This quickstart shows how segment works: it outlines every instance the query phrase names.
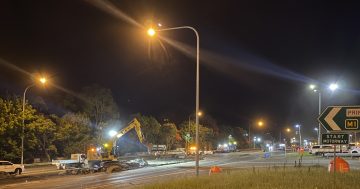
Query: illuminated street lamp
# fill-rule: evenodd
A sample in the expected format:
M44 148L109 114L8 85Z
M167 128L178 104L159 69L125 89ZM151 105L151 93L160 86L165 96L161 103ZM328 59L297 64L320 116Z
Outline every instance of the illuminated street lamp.
M253 124L254 123L249 123L248 132L249 147L250 149L251 137L251 133L250 135L251 131L251 127ZM261 120L257 122L257 126L260 127L264 126L264 122Z
M23 165L24 161L24 136L25 120L25 107L26 93L28 90L34 86L35 86L36 83L32 83L32 84L26 87L24 93L23 93L22 110L22 127L21 144L21 165ZM45 85L47 81L48 80L44 77L42 77L38 78L38 80L41 84Z
M287 127L286 132L290 133L288 132L291 132L291 130L292 129L288 128Z
M256 136L252 139L254 139L253 142L254 148L253 146L254 150L256 146L256 142L261 142L261 138L260 137L256 137Z
M151 37L153 37L156 33L156 32L153 28L149 28L147 31L147 34Z
M188 150L188 145L189 147L188 143L191 137L190 132L191 134L191 127L190 123L192 115L191 113L188 118L188 126L189 132L188 130L189 134L188 132L185 137L186 139L186 150ZM196 114L200 117L203 115L202 111L200 111Z
M199 62L199 35L196 29L190 26L182 26L178 27L175 27L162 29L156 30L152 28L151 28L147 30L147 34L152 37L157 33L155 32L167 31L171 30L188 29L192 30L195 33L197 42L196 43L196 108L195 106L196 118L195 120L196 124L196 152L195 163L196 175L199 175L199 114L198 116L199 108Z
M316 131L318 139L320 138L320 133L319 129L315 127L314 130ZM318 140L318 142L319 142L319 141Z
M314 84L310 84L309 87L313 92L318 93L318 114L320 117L321 113L321 108L322 110L321 106L322 102L321 90L317 88L318 87ZM333 92L339 87L338 84L334 83L331 84L327 87ZM321 125L319 122L318 127L318 143L320 146L321 139L320 141Z
M311 91L312 89L313 91L318 93L318 114L320 117L321 113L321 91L319 89L315 89L317 88L316 85L312 84L310 86ZM320 139L321 125L322 124L318 123L318 133L319 131L318 138L318 143L320 146Z
M311 84L310 83L309 87L311 90L315 90L316 86L317 85Z
M329 85L329 89L332 91L336 91L334 90L338 89L338 84L334 83L333 83Z

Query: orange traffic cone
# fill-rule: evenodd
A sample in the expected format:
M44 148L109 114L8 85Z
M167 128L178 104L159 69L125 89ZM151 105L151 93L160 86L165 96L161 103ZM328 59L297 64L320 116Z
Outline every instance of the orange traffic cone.
M214 166L210 168L209 175L211 175L211 173L220 173L222 171L220 167L216 166Z
M331 159L330 163L328 167L328 171L331 172L333 172L334 170L335 168L335 173L336 172L345 173L350 171L350 167L347 161L346 162L343 158L337 157L336 156L335 161L336 167L334 168L334 161L332 160Z

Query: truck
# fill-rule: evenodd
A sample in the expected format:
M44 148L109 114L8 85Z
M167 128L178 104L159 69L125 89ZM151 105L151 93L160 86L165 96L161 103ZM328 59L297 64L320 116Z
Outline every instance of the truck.
M52 165L56 165L57 169L65 169L71 167L86 167L88 165L88 161L86 155L84 154L71 154L71 158L66 160L52 160Z

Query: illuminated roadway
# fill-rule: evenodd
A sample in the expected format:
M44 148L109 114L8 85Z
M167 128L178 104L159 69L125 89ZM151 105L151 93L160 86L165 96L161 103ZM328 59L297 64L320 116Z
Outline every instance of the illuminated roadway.
M190 162L152 167L148 167L109 174L103 173L98 173L85 175L47 176L31 176L31 174L13 178L0 180L0 188L8 189L13 188L31 189L36 188L62 188L60 189L71 188L129 188L149 183L163 182L170 179L179 178L190 177L194 176L195 171L194 166L194 161ZM285 158L284 153L273 153L271 158L264 158L264 154L260 152L238 152L236 153L229 153L209 155L200 161L200 174L209 174L209 167L216 165L221 167L224 171L233 169L259 167L267 167L276 165L281 166L295 166L295 160L298 161L298 156L295 154L288 154L287 158ZM303 165L316 165L327 166L330 160L328 159L310 156L305 156L303 160ZM356 169L360 168L360 164L359 160L348 160L352 169Z

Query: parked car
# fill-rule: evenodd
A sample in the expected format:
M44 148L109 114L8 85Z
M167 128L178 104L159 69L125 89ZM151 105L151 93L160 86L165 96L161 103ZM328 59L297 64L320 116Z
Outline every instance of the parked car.
M351 153L360 153L360 148L358 147L351 149Z
M24 170L24 166L19 164L14 164L8 161L0 161L0 172L4 172L12 174L20 175Z

